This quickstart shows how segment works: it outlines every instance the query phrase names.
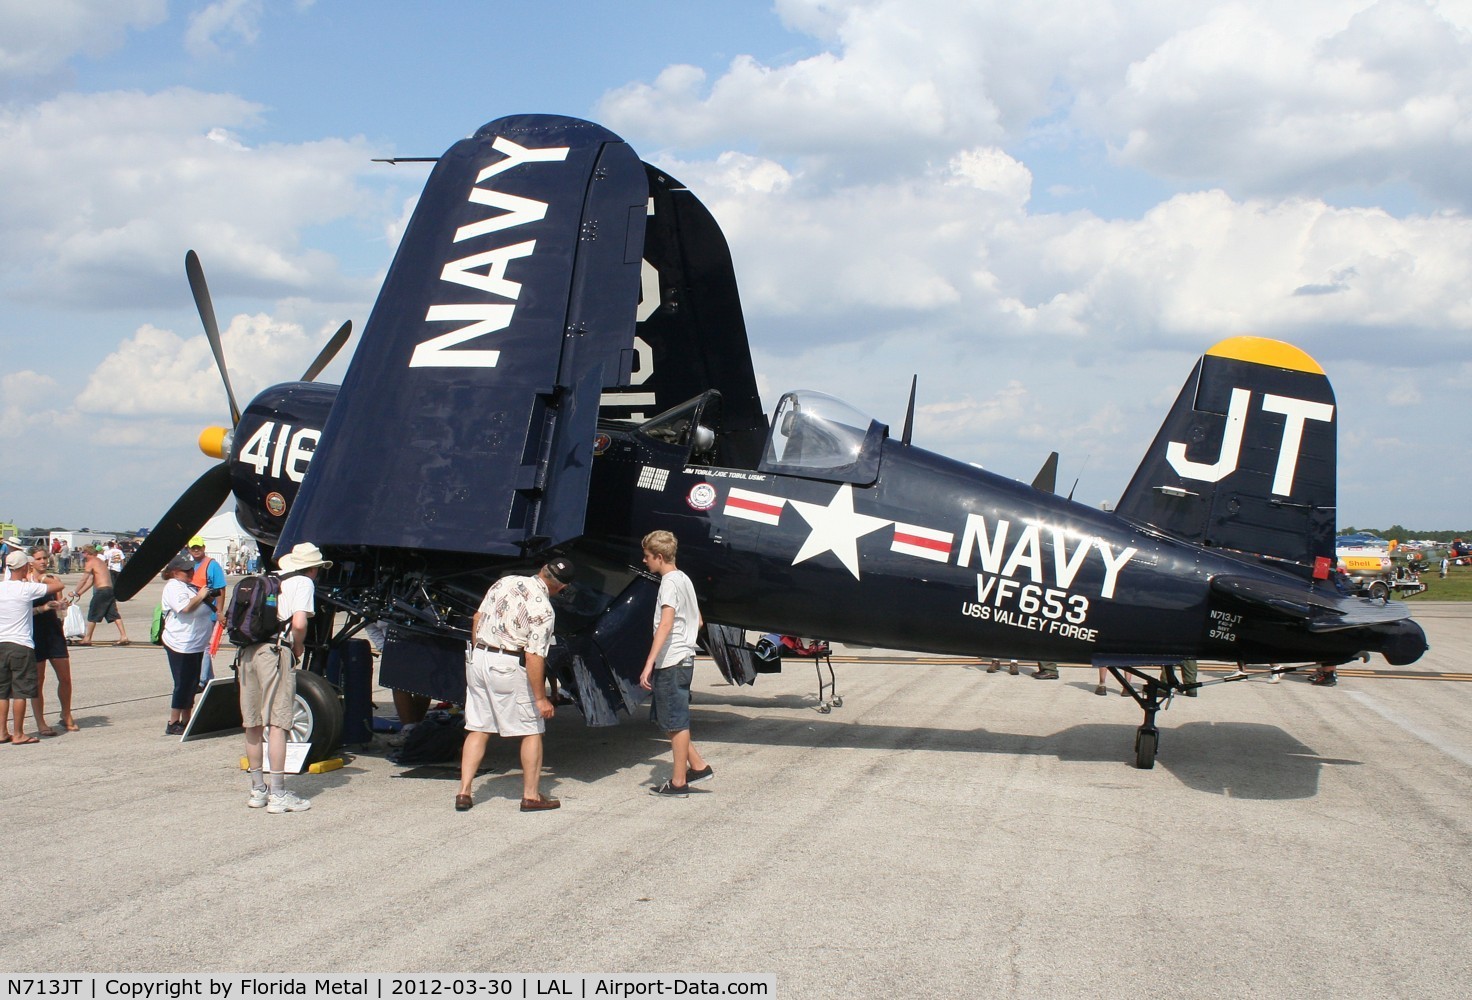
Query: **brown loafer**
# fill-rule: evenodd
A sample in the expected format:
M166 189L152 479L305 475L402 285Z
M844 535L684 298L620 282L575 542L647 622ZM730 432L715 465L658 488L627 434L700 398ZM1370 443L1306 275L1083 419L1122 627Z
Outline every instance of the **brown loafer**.
M455 810L460 812L469 811L473 806L473 800L471 796L466 794L456 794L454 801Z
M560 801L556 799L543 797L536 799L530 799L522 798L520 806L520 810L524 812L531 811L539 811L556 809L560 807Z

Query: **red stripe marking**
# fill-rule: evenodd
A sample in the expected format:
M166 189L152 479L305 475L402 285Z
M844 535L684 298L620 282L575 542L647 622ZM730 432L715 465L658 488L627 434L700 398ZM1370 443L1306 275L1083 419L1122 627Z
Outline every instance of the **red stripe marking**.
M735 507L773 515L780 516L781 506L729 495L725 505L729 507Z
M951 542L949 538L944 540L931 538L907 533L903 533L897 530L894 535L894 542L908 544L918 547L926 548L941 552L950 552Z

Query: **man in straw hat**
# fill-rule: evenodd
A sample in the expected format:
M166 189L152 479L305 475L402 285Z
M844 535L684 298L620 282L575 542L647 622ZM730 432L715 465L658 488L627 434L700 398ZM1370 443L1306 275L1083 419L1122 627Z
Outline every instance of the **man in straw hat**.
M296 687L294 668L303 658L307 619L314 614L315 580L321 569L332 566L313 543L300 543L278 559L282 584L277 600L277 615L281 629L275 640L249 645L242 651L239 672L239 694L251 790L247 803L250 808L265 807L270 814L309 810L311 803L285 790L286 736L294 720ZM262 778L263 739L270 768L268 785Z

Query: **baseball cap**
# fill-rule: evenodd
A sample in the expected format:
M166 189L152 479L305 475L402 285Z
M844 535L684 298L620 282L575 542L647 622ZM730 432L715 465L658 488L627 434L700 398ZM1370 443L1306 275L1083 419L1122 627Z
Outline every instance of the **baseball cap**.
M570 585L575 581L576 571L572 562L564 557L559 556L548 561L545 565L549 575L565 586Z
M176 557L167 564L166 571L169 572L179 571L193 574L195 571L195 565L193 560L183 557Z
M8 569L15 570L20 569L28 565L30 558L28 552L18 549L9 553L6 557L6 565Z

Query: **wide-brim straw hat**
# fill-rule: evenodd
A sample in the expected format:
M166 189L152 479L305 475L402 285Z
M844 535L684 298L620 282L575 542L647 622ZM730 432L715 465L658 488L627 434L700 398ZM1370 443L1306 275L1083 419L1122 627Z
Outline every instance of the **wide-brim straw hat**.
M327 568L333 565L331 561L324 558L322 553L318 547L311 543L303 542L298 544L289 552L278 558L278 566L283 570L289 572L303 571L315 567Z

